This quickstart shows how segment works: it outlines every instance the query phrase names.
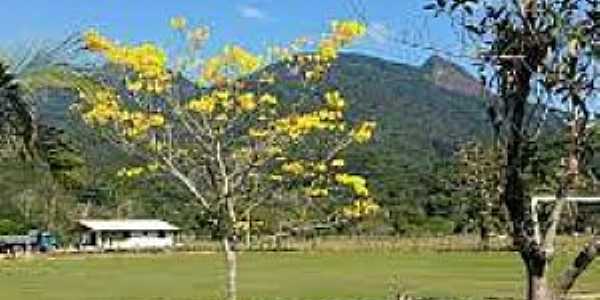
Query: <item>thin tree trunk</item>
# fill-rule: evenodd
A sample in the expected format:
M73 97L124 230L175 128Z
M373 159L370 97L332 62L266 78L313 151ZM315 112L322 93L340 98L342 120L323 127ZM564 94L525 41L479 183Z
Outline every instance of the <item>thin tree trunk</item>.
M232 244L228 236L223 238L223 244L226 256L227 268L226 299L229 300L236 300L237 296L237 256Z
M246 246L247 250L251 250L251 228L252 224L251 219L251 215L250 210L248 210L246 215L246 219L248 223L248 226L246 232L246 237L245 235L246 241Z

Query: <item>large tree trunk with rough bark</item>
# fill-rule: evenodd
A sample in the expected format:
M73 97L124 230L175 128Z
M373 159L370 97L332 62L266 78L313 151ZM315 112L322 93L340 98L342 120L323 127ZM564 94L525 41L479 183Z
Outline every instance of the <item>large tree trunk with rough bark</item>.
M526 255L521 255L526 267L527 284L526 289L526 299L531 300L552 300L556 299L553 291L548 282L547 270L548 262L546 259L538 257L534 257Z
M223 237L223 245L226 256L227 270L226 293L226 300L236 300L237 296L237 255L235 251L233 243L231 241L229 236Z

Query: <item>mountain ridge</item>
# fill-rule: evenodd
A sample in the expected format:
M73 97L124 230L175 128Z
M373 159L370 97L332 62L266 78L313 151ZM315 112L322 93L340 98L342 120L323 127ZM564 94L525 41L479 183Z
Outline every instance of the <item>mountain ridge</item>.
M389 61L381 58L352 53L341 53L331 68L326 84L334 86L341 91L348 103L350 119L374 119L378 123L376 135L372 143L350 149L347 154L351 169L370 178L376 187L376 196L386 202L394 203L410 197L423 197L426 190L422 178L431 175L431 168L452 158L457 146L461 143L474 140L485 140L491 132L486 113L487 104L475 91L481 88L479 82L461 67L440 57L432 57L423 64L418 66ZM59 102L47 101L41 110L43 116L57 124L61 123L60 118L69 119L66 115L60 116L70 104L70 99L63 97ZM279 98L294 97L294 92L283 83L272 87ZM71 122L63 122L64 126L76 126ZM182 83L183 89L188 85Z

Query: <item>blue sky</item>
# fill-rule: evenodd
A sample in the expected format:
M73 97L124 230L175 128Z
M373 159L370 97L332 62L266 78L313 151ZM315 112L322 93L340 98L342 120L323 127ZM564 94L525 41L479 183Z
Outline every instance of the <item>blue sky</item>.
M253 0L101 0L3 0L0 12L0 40L7 46L18 47L27 43L45 40L59 40L71 33L93 27L100 29L103 33L122 41L130 42L153 41L166 44L174 37L167 24L172 16L186 16L192 23L210 25L212 34L208 47L215 49L226 43L238 43L254 50L264 49L266 45L281 44L302 36L317 36L326 30L330 19L357 18L357 10L366 14L372 29L370 35L355 46L355 51L415 64L420 63L428 54L411 50L392 41L391 37L408 37L412 40L423 41L445 49L453 49L459 46L456 35L445 18L434 18L422 10L424 0Z

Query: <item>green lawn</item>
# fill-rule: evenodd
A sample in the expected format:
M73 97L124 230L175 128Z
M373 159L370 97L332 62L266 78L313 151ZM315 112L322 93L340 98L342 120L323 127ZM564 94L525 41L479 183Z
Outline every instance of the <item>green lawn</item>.
M509 253L423 253L417 254L374 252L356 253L243 253L240 258L240 297L246 299L388 299L391 286L400 284L413 294L428 296L451 296L477 298L489 296L519 296L522 289L521 279L522 273L517 256ZM132 257L125 256L84 258L80 257L63 258L54 260L35 260L14 262L0 261L0 299L5 300L176 300L191 299L215 299L222 295L221 289L224 278L223 259L219 254L169 254L163 255ZM577 288L599 292L600 268L599 264L593 266Z

